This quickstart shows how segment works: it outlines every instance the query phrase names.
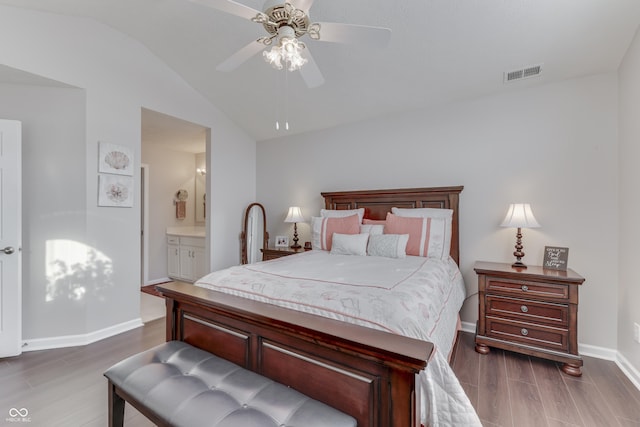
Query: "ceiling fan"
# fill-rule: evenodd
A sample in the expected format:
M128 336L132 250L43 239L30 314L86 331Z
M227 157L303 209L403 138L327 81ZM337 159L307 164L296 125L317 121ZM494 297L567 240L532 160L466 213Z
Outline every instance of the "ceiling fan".
M262 12L232 0L190 0L197 3L262 24L268 34L253 41L238 51L218 66L216 70L228 72L233 70L266 47L272 46L270 51L264 50L263 56L274 68L281 69L285 67L290 71L299 70L308 87L313 88L324 84L324 79L308 48L299 39L305 35L314 40L322 42L348 43L384 46L389 42L391 30L387 28L327 22L312 22L308 12L315 0L266 0Z

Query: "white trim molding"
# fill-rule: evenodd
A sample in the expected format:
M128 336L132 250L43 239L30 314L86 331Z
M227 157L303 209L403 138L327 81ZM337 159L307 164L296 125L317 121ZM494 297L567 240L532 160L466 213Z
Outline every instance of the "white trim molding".
M23 352L60 348L67 347L82 346L125 332L143 326L143 322L138 318L133 320L106 328L86 334L80 335L73 335L45 338L32 339L24 340L22 348Z
M625 374L638 390L640 390L640 371L633 366L629 362L626 358L619 353L617 353L617 357L615 362L622 371Z

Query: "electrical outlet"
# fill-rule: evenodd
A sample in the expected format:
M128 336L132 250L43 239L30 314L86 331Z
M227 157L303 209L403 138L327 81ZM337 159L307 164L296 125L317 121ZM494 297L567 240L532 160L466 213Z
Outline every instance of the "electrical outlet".
M634 340L638 343L640 343L640 324L636 323L634 323Z

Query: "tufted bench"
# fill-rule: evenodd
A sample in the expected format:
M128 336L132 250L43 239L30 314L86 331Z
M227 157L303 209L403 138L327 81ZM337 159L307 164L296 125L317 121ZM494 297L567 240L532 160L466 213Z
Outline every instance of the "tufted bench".
M159 426L216 427L356 427L356 419L283 385L181 341L170 341L116 363L105 372L109 386L109 426L123 426L125 400Z

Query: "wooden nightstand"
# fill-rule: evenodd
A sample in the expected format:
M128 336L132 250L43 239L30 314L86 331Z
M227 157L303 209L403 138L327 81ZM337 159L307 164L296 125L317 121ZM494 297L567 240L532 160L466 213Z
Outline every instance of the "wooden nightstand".
M585 279L572 270L563 271L549 270L532 265L525 269L513 267L509 264L484 262L476 262L474 268L478 276L479 308L479 317L475 340L477 353L486 354L490 351L489 346L561 362L563 372L573 376L580 376L583 363L577 349L577 322L579 285L583 283Z
M289 247L278 247L274 248L261 249L263 256L263 261L271 260L274 259L303 252L306 250L303 248L294 249Z

